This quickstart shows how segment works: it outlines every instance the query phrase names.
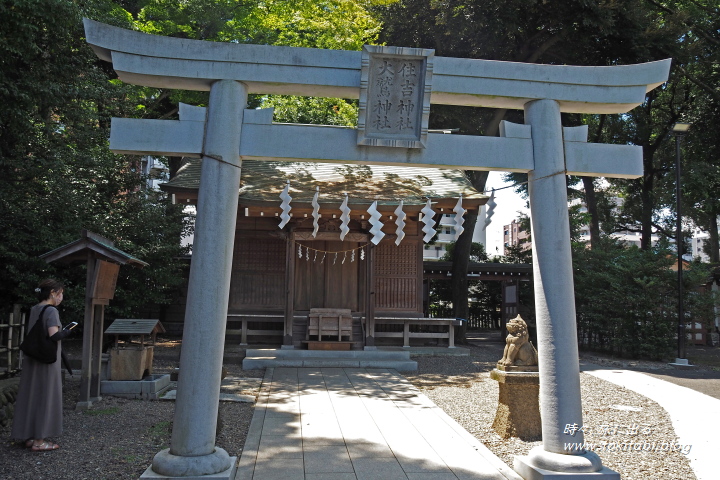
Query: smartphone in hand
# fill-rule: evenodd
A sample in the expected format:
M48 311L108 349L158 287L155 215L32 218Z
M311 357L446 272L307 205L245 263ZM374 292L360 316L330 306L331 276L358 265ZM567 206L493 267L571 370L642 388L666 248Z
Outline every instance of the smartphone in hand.
M70 323L64 327L64 330L71 330L77 326L78 324L78 322L72 322Z

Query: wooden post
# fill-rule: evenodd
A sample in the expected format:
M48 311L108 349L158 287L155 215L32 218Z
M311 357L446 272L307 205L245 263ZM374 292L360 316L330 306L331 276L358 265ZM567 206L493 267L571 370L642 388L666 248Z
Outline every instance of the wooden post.
M92 406L91 393L91 377L92 349L94 334L93 307L93 302L92 295L96 264L96 260L94 255L90 254L87 259L86 288L85 308L84 312L83 331L82 365L79 400L76 405L76 410L87 410Z
M294 345L293 331L294 295L295 258L294 257L294 237L291 231L287 238L286 257L286 278L285 283L286 293L284 338L283 343L284 346L290 346Z
M17 353L18 359L17 363L18 369L22 368L22 356L19 350L19 346L25 336L26 332L27 321L29 320L29 314L20 314L19 320L20 322L19 339L18 337L17 344L18 348ZM19 311L19 305L18 307L18 313Z
M93 303L93 330L91 354L90 369L90 402L100 401L102 399L100 391L101 385L102 347L104 327L104 304Z
M366 289L366 325L367 329L366 331L365 348L370 347L371 349L375 349L375 314L374 310L375 304L374 288L375 290L374 273L374 247L372 244L368 244L367 260Z
M247 322L248 322L247 318L242 318L241 321L241 345L247 345Z
M8 371L20 368L21 366L20 361L19 346L24 338L25 322L25 315L21 313L21 306L18 304L14 304L8 334ZM14 369L10 367L14 365Z

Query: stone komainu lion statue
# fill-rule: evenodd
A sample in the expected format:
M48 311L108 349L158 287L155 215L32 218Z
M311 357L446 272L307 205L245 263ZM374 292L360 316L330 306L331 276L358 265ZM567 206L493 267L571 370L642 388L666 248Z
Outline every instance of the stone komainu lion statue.
M505 366L533 366L538 365L538 356L537 351L529 339L528 326L519 314L517 317L509 321L506 326L509 334L506 338L506 345L504 350L503 357L498 363L498 365Z

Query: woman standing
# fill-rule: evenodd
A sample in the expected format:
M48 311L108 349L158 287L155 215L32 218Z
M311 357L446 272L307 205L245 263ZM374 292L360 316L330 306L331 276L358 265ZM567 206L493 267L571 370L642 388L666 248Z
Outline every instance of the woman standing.
M57 360L49 364L40 362L26 355L23 360L23 365L15 408L11 437L16 440L25 442L25 446L35 451L48 451L58 449L58 445L44 439L62 434L62 383L60 358L61 354L61 340L69 335L70 331L62 329L57 307L63 300L64 284L52 279L48 279L41 282L35 290L39 303L30 310L27 332L38 321L42 311L42 321L50 338L58 343Z

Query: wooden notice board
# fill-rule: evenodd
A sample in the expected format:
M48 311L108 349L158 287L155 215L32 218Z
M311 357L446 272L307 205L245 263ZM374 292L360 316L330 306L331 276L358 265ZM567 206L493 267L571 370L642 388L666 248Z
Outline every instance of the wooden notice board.
M113 300L120 266L121 265L102 260L97 260L93 282L90 290L92 293L92 298L98 299L109 300Z

